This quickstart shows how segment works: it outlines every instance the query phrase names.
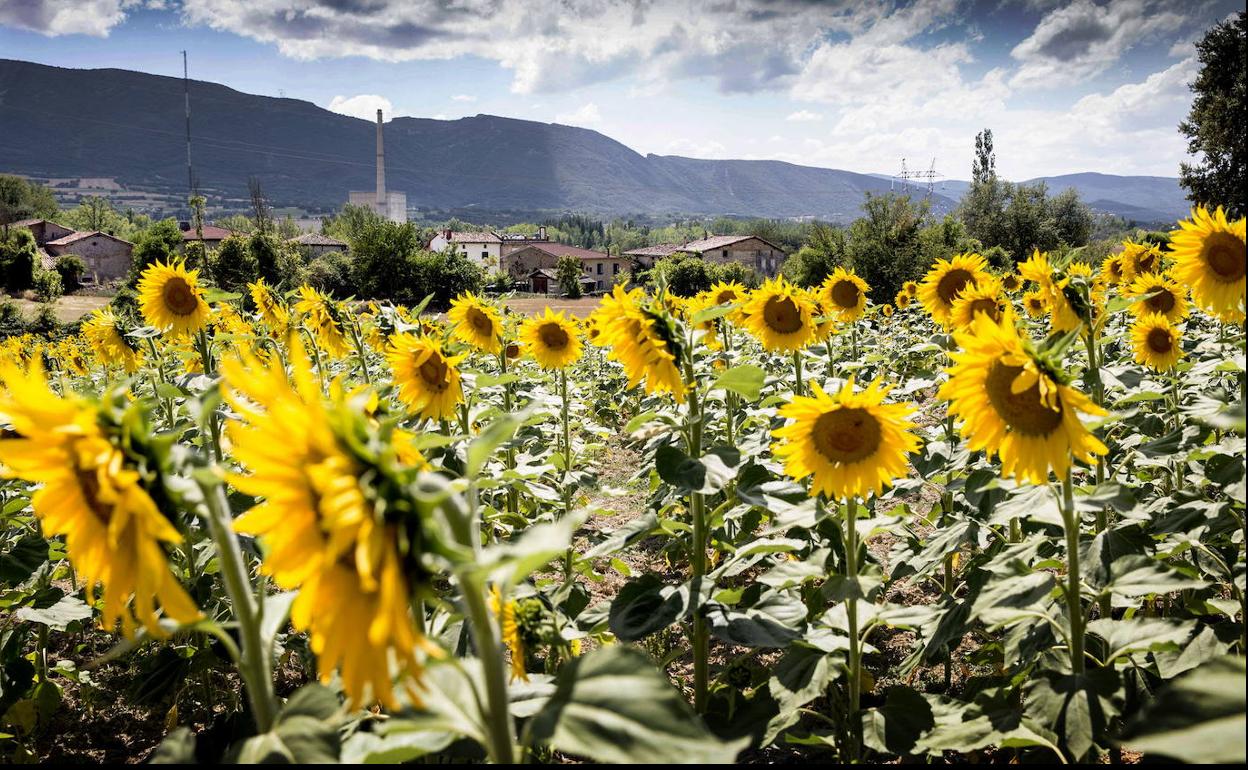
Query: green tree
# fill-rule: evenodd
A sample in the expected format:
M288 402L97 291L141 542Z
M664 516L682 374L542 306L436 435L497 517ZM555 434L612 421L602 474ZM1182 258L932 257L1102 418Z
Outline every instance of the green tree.
M476 263L461 254L420 251L410 258L408 270L412 281L401 288L401 293L394 299L409 304L416 303L426 296L433 295L431 305L433 309L446 309L455 297L465 292L480 293L484 280L483 272Z
M310 286L341 300L350 297L354 292L354 285L352 279L351 261L345 253L335 251L319 255L307 264L305 279Z
M0 232L7 233L11 223L29 218L39 218L50 219L57 216L59 209L52 191L18 176L5 174L0 174Z
M782 273L791 281L800 286L811 287L820 284L835 268L844 264L846 260L846 232L842 229L816 222L811 228L806 241L799 249L786 260L781 269Z
M863 205L864 216L854 221L848 231L847 251L848 263L871 287L870 298L879 303L890 302L905 281L919 279L930 261L923 252L920 235L928 219L927 203L916 203L908 196L892 194L875 195L868 193Z
M353 279L358 297L372 299L398 299L407 295L413 280L412 260L421 249L421 239L416 226L411 223L394 223L379 217L374 217L365 221L358 232L353 233L349 242L353 259Z
M5 290L12 294L24 291L32 287L39 260L38 250L33 234L25 228L14 228L6 233L0 231L0 282Z
M1233 216L1244 216L1248 210L1248 144L1245 140L1244 125L1248 102L1248 14L1241 10L1237 16L1215 26L1196 44L1201 70L1190 86L1195 95L1189 115L1178 127L1188 139L1188 153L1200 159L1193 163L1181 163L1180 182L1188 191L1188 196L1194 203L1226 206Z
M157 261L167 262L179 254L183 241L182 233L176 220L169 218L155 223L140 232L136 238L129 284L134 285L147 266Z
M1093 232L1095 223L1094 216L1090 208L1082 202L1077 193L1072 187L1049 199L1047 203L1048 211L1054 222L1059 242L1075 247L1087 244Z
M210 271L214 283L222 290L244 292L248 283L254 282L259 275L259 267L247 240L235 234L223 240L219 246L211 255L209 263Z
M664 276L668 291L677 296L691 297L710 288L713 283L713 265L698 256L680 252L676 252L668 257L658 260L649 275L651 282L656 281L659 276Z
M582 264L580 259L570 254L565 254L556 261L556 276L561 292L570 298L578 298L582 295L581 284L581 279L583 272Z

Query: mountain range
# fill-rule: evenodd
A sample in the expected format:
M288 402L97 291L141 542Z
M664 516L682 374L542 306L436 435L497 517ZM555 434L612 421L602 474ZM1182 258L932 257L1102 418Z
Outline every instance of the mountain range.
M767 160L712 160L641 154L594 130L486 115L451 120L397 117L384 126L388 189L406 192L409 209L447 211L486 222L504 212L578 212L602 216L635 215L655 217L693 215L808 217L844 222L856 217L865 193L887 192L894 184L888 177ZM12 60L0 60L0 170L47 181L64 200L98 189L128 206L170 211L185 208L187 182L183 80L119 69L69 69ZM374 185L374 124L299 100L246 94L213 82L189 81L193 166L198 185L215 209L246 208L249 176L258 178L272 205L324 212L342 206L349 190L371 190ZM1185 214L1188 206L1176 179L1087 173L1043 178L1054 191L1073 186L1094 209L1143 222L1170 221ZM951 212L967 183L952 181L937 184L931 199L935 212Z

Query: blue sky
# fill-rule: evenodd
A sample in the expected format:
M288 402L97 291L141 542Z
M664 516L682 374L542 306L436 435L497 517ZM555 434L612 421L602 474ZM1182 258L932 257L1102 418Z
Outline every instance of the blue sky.
M451 118L484 113L584 126L603 132L640 152L718 158L764 158L866 172L893 173L903 158L955 178L968 177L975 132L985 126L995 131L999 170L1011 179L1083 171L1174 176L1186 145L1175 129L1191 104L1187 85L1198 70L1191 41L1243 5L1219 0L1083 0L1057 3L1050 0L870 2L866 0L562 0L44 0L0 0L0 56L69 67L117 67L180 76L182 48L190 52L191 76L252 93L299 98L348 114L370 116L381 105L388 115Z

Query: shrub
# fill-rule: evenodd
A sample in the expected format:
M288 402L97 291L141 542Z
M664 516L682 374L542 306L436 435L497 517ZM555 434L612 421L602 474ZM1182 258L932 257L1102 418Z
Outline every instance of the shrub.
M503 293L510 290L512 283L512 279L508 273L500 271L494 271L485 277L484 282L485 290L497 293Z
M45 337L58 337L64 328L57 315L53 304L45 302L39 305L34 317L27 325L26 332ZM59 280L59 276L55 277Z
M341 252L330 252L319 256L309 262L305 270L305 282L320 291L338 299L346 299L354 294L354 285L352 279L352 269L350 259Z
M760 282L759 277L753 268L735 261L721 264L710 264L710 277L713 284L717 282L737 282L749 288L756 288Z
M139 277L148 265L158 261L167 262L177 256L183 244L182 233L176 221L170 218L154 223L145 229L136 237L129 283L133 285L137 284Z
M87 268L86 264L79 256L72 254L66 254L58 257L54 264L54 271L59 275L64 294L72 294L81 288L81 278Z
M19 336L27 331L25 319L19 306L11 299L5 298L0 301L0 338L5 338L13 336Z
M140 315L138 303L138 295L134 288L127 286L122 286L108 304L117 315L143 325L139 323Z
M61 275L55 271L40 270L35 276L33 289L37 300L42 303L53 303L64 294Z
M409 261L412 278L411 283L401 287L398 299L404 303L411 304L418 302L428 295L433 295L432 306L437 309L445 309L455 297L464 292L481 292L484 280L482 270L477 264L458 252L448 253L420 252Z

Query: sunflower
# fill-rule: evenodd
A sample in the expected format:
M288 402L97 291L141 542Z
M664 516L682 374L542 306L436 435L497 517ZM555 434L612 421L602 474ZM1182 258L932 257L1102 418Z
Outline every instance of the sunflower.
M903 282L902 290L913 299L913 298L917 298L919 290L919 284L913 280Z
M1226 322L1242 322L1245 317L1245 276L1248 263L1245 247L1245 217L1230 222L1221 206L1211 213L1205 208L1198 206L1192 210L1190 219L1179 222L1179 229L1171 232L1170 250L1175 263L1171 271L1174 277L1189 287L1195 302L1207 312Z
M688 316L687 322L693 325L695 330L702 333L699 339L702 345L711 350L719 350L723 347L720 338L720 322L722 318L712 318L693 323L693 319L705 310L709 310L718 306L714 301L714 297L710 291L705 291L687 300L686 308Z
M525 660L526 652L522 634L516 618L516 601L509 599L504 601L497 586L490 586L490 606L499 623L502 641L509 651L510 658L511 680L529 681Z
M1056 275L1045 253L1035 249L1032 256L1019 266L1019 272L1024 278L1037 284L1037 291L1043 294L1050 317L1050 327L1053 332L1065 332L1076 328L1083 322L1066 293L1071 281L1070 275ZM1090 269L1085 273L1090 275Z
M298 288L299 301L294 305L294 310L302 316L304 324L313 334L316 340L331 356L342 357L349 352L348 342L344 330L344 313L337 303L328 296L305 284Z
M978 253L957 254L950 259L937 259L918 288L919 298L925 308L938 323L947 327L951 320L953 304L959 295L970 285L975 285L989 277L987 262Z
M1165 315L1154 313L1140 315L1131 327L1131 337L1135 361L1156 371L1163 371L1172 369L1183 355L1180 343L1181 333Z
M610 295L604 297L600 309L599 321L603 343L608 349L608 357L622 364L629 381L629 388L644 382L647 393L670 392L677 401L683 403L686 393L686 386L680 371L680 344L670 319L659 308L643 305L644 293L640 288L627 291L617 283Z
M501 348L501 339L502 323L498 308L467 291L454 299L447 314L448 321L454 325L453 334L456 338L482 351L489 353L497 353Z
M162 514L142 484L141 476L123 450L126 436L111 436L97 407L76 396L60 396L50 388L37 358L27 370L11 364L0 364L0 412L12 427L0 440L0 469L7 478L21 478L39 485L30 502L46 536L64 536L68 558L87 586L102 585L102 626L111 630L120 622L123 634L132 639L137 624L153 636L164 637L158 612L182 624L197 621L200 613L169 568L165 546L181 542L182 536L172 522Z
M431 419L447 419L454 416L456 407L464 398L458 366L465 356L448 356L436 340L404 332L392 336L385 355L393 373L394 382L399 387L399 398L420 417Z
M234 521L235 530L264 539L266 554L260 568L279 588L299 591L291 608L291 624L308 635L324 682L338 669L350 704L360 706L375 701L393 709L399 707L392 685L392 665L414 701L419 699L413 684L423 671L415 652L439 653L418 631L410 608L417 569L401 552L402 543L421 542L403 527L412 525L385 518L373 505L378 491L365 485L388 473L375 456L365 456L361 447L370 445L364 422L337 387L325 400L301 344L296 341L291 350L291 383L281 365L268 366L248 356L223 362L224 396L239 416L226 425L234 456L246 473L229 475L229 483L241 492L263 500Z
M899 309L906 309L910 304L912 300L912 295L903 290L897 293L894 299L895 306Z
M971 450L999 454L1004 475L1036 483L1047 483L1050 471L1062 476L1070 468L1071 457L1086 462L1108 450L1081 422L1078 413L1099 415L1105 412L1083 394L1063 383L1057 374L1031 350L1019 334L1011 316L998 325L986 316L979 316L969 329L954 333L959 350L950 354L954 365L947 369L950 376L937 395L949 402L949 413L962 419L961 430Z
M1125 267L1129 267L1131 276L1138 276L1159 270L1161 266L1161 252L1158 246L1151 244L1140 244L1128 240L1123 243L1123 250L1119 255Z
M988 316L995 322L999 322L1004 315L1005 304L1000 294L1000 283L994 277L987 277L976 284L965 288L954 301L950 316L952 328L965 328L970 326L976 316L983 314Z
M273 331L283 331L287 328L289 321L289 311L275 295L262 276L256 282L248 284L248 289L254 305L263 322Z
M799 480L811 475L811 492L837 499L880 493L897 478L906 475L908 467L907 455L917 450L920 441L909 430L915 426L908 418L914 409L908 404L883 404L889 389L876 380L865 390L856 392L852 376L838 394L829 395L815 382L811 383L812 396L796 396L778 411L779 416L792 421L772 432L777 441L772 449L790 477Z
M894 313L894 307L890 304L886 304L882 306L881 311L882 315L886 318L892 317Z
M1185 289L1167 273L1146 273L1139 276L1124 289L1123 295L1136 300L1130 307L1136 317L1153 314L1161 314L1174 323L1187 317L1189 310Z
M711 286L707 292L712 302L711 306L730 304L740 302L747 297L747 289L741 283L719 281Z
M145 320L149 325L178 336L193 334L203 328L209 320L210 309L198 284L198 270L188 271L180 260L163 263L156 261L144 270L137 285L140 310Z
M817 308L806 292L791 284L781 276L767 281L750 295L743 308L745 314L744 325L767 351L793 351L801 349L812 342L816 332L814 320Z
M1018 274L1014 273L1009 273L1001 278L1001 287L1005 292L1013 293L1019 290L1022 286L1022 280Z
M120 366L127 373L133 373L139 368L142 357L141 351L130 340L119 325L119 320L110 308L102 308L93 312L80 329L96 357L104 364Z
M1128 262L1122 258L1122 253L1107 255L1102 262L1099 273L1108 284L1115 285L1130 282L1134 276L1133 268Z
M563 369L579 359L582 352L582 344L576 322L568 317L562 311L555 313L547 306L544 315L529 317L520 325L519 338L524 350L537 361L542 368L549 370Z
M856 274L838 266L824 281L818 291L825 307L831 311L841 323L853 322L862 316L865 311L867 302L868 284Z

